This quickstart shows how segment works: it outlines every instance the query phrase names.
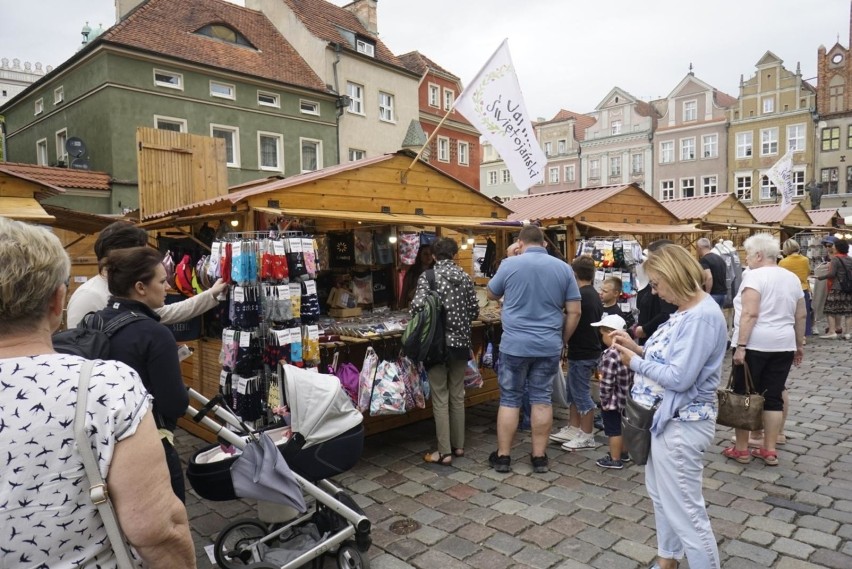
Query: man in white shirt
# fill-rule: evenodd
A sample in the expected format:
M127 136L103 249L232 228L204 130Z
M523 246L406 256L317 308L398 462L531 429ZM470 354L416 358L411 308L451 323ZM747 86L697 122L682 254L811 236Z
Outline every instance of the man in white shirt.
M71 297L68 303L66 316L67 328L75 328L87 313L100 310L106 307L110 295L105 274L102 272L79 287ZM187 321L217 306L217 296L229 286L220 278L210 289L198 295L176 303L166 305L156 310L162 324L172 324ZM94 245L95 253L100 267L102 261L113 250L147 245L148 236L146 231L126 221L118 221L105 228L100 234Z

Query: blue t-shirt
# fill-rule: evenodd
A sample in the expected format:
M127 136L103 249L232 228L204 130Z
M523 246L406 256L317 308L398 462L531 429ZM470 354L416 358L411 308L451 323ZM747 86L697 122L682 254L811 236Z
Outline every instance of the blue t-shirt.
M521 255L507 258L502 261L497 272L488 284L488 289L496 296L503 296L502 321L503 334L500 344L500 352L519 357L543 357L559 355L563 346L562 337L564 322L563 308L567 301L580 301L580 293L572 270L568 264L547 254L545 247L530 247Z

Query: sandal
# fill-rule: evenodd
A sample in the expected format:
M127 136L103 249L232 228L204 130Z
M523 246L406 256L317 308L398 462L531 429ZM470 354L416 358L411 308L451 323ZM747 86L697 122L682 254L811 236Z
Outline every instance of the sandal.
M746 464L750 463L751 459L751 455L748 449L743 450L741 451L736 449L736 447L726 447L722 452L723 456L727 458L733 459L742 464Z
M762 447L760 448L756 448L751 451L751 456L761 459L768 466L777 466L779 462L775 451L768 451Z
M442 454L438 452L430 452L424 455L423 460L427 463L438 464L444 466L451 466L452 464L453 454ZM437 453L438 459L436 460L432 457Z
M452 452L453 456L458 457L464 457L465 453L464 449L462 448L452 448Z

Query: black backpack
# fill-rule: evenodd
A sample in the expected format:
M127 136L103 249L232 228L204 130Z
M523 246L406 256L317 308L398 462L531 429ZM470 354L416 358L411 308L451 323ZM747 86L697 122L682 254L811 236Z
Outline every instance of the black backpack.
M105 324L101 312L91 312L85 315L76 328L55 333L52 337L54 350L60 353L75 355L88 359L108 359L110 352L110 339L116 332L129 324L147 317L131 311L117 316Z
M430 269L424 272L431 288L425 297L423 308L413 315L402 335L402 350L404 355L414 362L423 362L426 367L445 362L447 358L447 350L444 326L444 309L437 289L434 270Z
M835 269L835 277L837 284L837 290L846 293L852 292L852 272L850 269L848 259L835 257L836 260L839 266Z

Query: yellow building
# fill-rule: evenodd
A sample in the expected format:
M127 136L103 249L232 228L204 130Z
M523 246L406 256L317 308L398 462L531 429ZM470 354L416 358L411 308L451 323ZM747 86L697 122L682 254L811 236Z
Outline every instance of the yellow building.
M793 160L793 176L797 198L805 198L807 185L814 181L814 149L816 144L814 126L816 94L815 88L802 79L800 65L794 74L783 67L783 61L768 50L756 64L757 72L747 81L741 80L737 103L729 109L728 158L728 189L748 205L769 204L781 199L765 174L790 148L794 149Z

